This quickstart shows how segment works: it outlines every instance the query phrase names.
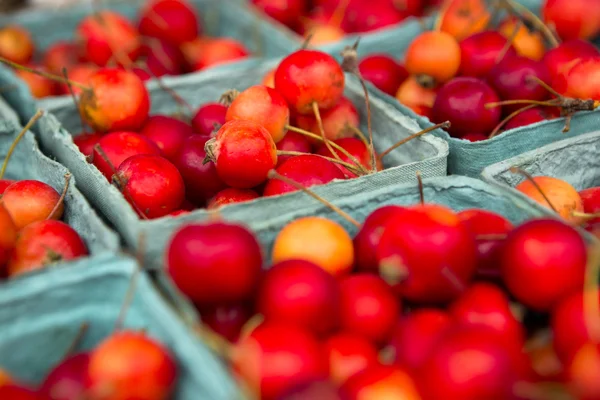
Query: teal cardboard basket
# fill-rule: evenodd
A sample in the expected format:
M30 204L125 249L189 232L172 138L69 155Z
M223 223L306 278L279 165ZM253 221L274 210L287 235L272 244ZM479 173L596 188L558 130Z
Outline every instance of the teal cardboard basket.
M88 327L77 351L90 350L112 333L137 266L134 260L123 257L106 257L90 268L88 260L79 261L70 268L55 268L43 275L24 279L18 278L4 285L0 291L0 366L18 380L31 385L38 385L52 368L61 360L77 335L82 324L87 323ZM159 294L145 274L137 274L133 299L123 322L123 329L143 330L152 338L166 346L177 362L178 374L176 390L172 400L196 400L201 399L228 400L240 398L240 392L226 367L180 320Z

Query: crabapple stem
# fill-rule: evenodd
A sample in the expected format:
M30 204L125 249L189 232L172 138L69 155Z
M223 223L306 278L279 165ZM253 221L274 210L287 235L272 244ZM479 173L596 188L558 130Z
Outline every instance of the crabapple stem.
M549 85L534 75L529 75L526 79L534 82L541 86L549 92L555 96L559 98L562 98L563 96L555 90Z
M350 170L357 175L364 175L359 168L352 164L336 159L330 157L324 156L317 154L313 154L319 157L323 158L333 163L339 164L345 167ZM278 150L277 153L278 156L295 156L306 155L307 153L292 151L288 151Z
M134 298L138 278L144 267L143 259L146 246L146 236L142 231L138 238L138 249L136 253L136 267L130 278L128 287L115 324L114 331L118 331L123 328L128 309L129 309Z
M512 46L516 37L523 25L523 22L520 20L516 21L516 22L512 32L510 36L505 44L497 56L495 60L495 64L497 64L504 59L508 51Z
M128 199L133 208L138 212L143 219L149 219L146 215L137 205L133 199L125 185L123 183L118 175L115 167L99 144L95 144L94 148L100 155L105 162L107 163L113 174L112 178L116 181L118 188Z
M420 171L416 171L416 175L418 183L419 194L420 200L420 204L423 205L425 204L424 189L422 177Z
M596 218L600 218L600 212L596 213L584 213L576 211L572 211L572 215L575 217L580 218L587 220L595 219Z
M402 260L399 256L391 256L380 263L378 268L380 276L390 285L395 285L400 283L409 277L409 273L408 269Z
M71 177L71 173L68 173L64 175L65 181L64 187L61 195L58 201L46 219L48 220L53 218L56 212L62 203L63 203L67 193L69 186Z
M67 87L74 103L75 107L77 110L81 110L79 106L79 103L75 94L73 90L72 85L68 80L68 72L66 67L63 67L62 71L65 78L68 82L67 83ZM87 132L86 131L86 124L83 117L81 112L79 112L79 117L81 124L83 133Z
M300 47L300 50L304 50L307 49L314 35L314 33L313 32L309 32L303 41Z
M285 183L295 187L295 188L304 192L323 204L329 208L350 223L359 228L361 227L361 224L340 208L336 206L322 197L318 195L313 191L301 184L297 182L290 178L284 176L278 173L274 170L270 170L268 173L268 179L275 179L283 181Z
M387 155L392 151L404 144L414 139L423 135L439 128L444 129L448 129L451 125L450 121L445 121L445 122L429 127L421 131L411 135L399 141L383 152L379 156L380 160Z
M486 109L489 109L506 105L516 105L520 104L531 105L546 106L551 107L560 106L556 102L548 101L523 100L522 100L507 100L503 101L486 103L485 106Z
M67 84L69 81L72 85L76 86L85 91L89 91L93 90L89 87L77 82L68 80L63 77L43 71L27 67L11 61L5 58L0 56L0 62L8 65L16 69L32 73L46 78L54 81Z
M556 47L559 45L559 41L548 27L540 18L528 9L520 4L512 0L502 0L502 3L513 13L527 20L545 36L552 47Z
M357 127L353 125L347 124L348 128L353 131L360 140L367 146L369 145L368 139L366 137L362 131Z
M600 339L600 306L598 300L599 293L598 280L600 277L600 245L596 243L589 248L588 261L586 268L583 303L584 315L584 319L589 335L593 342L597 343Z
M73 340L65 352L64 357L63 355L63 360L72 355L77 349L80 345L83 339L89 328L89 323L83 322L80 326Z
M357 158L352 155L344 148L333 141L326 139L331 145L333 147L338 150L349 158L356 167L360 169L365 174L369 173L360 162ZM290 125L286 125L287 130L295 132L322 142L324 141L322 137L313 133Z
M37 121L43 114L43 112L40 108L34 115L27 123L17 136L11 145L5 157L2 167L0 171L0 180L4 177L7 167L9 160L17 145L22 138L25 134Z
M509 169L511 173L518 173L524 176L527 180L531 182L536 189L542 196L548 204L552 210L556 213L558 213L558 212L555 206L551 203L549 199L541 188L532 176L531 174L530 174L526 171L518 167L514 166L513 166Z
M325 133L323 124L317 102L313 102L312 105L313 110L322 139L329 151L335 159L342 161L340 157L331 145L331 144L327 139Z
M507 123L519 114L523 112L538 106L535 104L530 104L515 111L510 114L501 121L493 130L490 134L489 137L490 139L497 135L505 124Z
M219 103L228 107L231 105L234 100L238 97L240 93L238 90L234 89L229 89L221 95L220 100L219 98Z
M329 20L328 25L333 26L337 28L340 28L347 8L350 2L350 0L341 0L338 4L331 16Z

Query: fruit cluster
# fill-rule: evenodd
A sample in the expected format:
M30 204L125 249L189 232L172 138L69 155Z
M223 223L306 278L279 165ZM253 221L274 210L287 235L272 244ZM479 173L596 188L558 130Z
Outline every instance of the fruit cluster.
M364 33L399 24L409 17L420 17L430 8L437 5L441 1L431 0L378 0L374 1L360 0L249 0L252 4L270 17L304 37L311 37L312 45L319 45L338 41L348 34Z
M588 78L599 72L600 52L590 41L600 32L600 2L576 0L545 0L542 9L543 21L522 6L511 0L496 2L503 7L489 10L483 0L452 0L441 10L433 29L414 38L406 51L403 65L387 54L375 54L363 58L360 63L360 70L363 76L384 92L397 98L399 102L435 122L450 121L451 126L448 131L451 136L472 141L487 140L502 131L561 116L571 117L575 111L594 110L600 100L599 84ZM499 10L510 11L495 29L489 28L490 22ZM563 40L561 44L556 36L546 24L553 26Z
M275 238L270 256L273 265L262 271L265 261L261 246L250 230L234 222L216 221L183 226L171 237L165 257L167 271L175 285L195 304L205 325L230 343L222 350L232 369L260 399L316 398L338 400L394 398L419 399L505 399L548 398L556 388L580 399L596 399L600 394L598 369L589 367L600 360L598 336L600 298L594 284L586 286L587 245L574 226L553 218L531 219L516 226L501 215L481 209L468 209L456 212L444 206L424 202L413 206L386 205L370 213L362 224L340 210L336 210L359 230L353 239L341 225L327 218L310 216L297 219L284 226ZM588 265L599 264L591 254Z
M203 33L200 19L197 10L185 0L153 0L140 10L137 26L119 13L108 10L100 10L82 20L76 28L73 41L59 41L34 58L35 48L34 40L25 28L15 25L6 26L0 29L0 56L16 63L26 64L35 69L61 75L66 67L70 78L82 84L88 84L91 75L102 67L117 66L131 70L144 81L166 75L178 75L201 70L219 64L248 57L249 52L243 44L231 38L210 37ZM34 97L41 98L49 96L70 94L68 86L39 75L18 69L17 75L28 84Z

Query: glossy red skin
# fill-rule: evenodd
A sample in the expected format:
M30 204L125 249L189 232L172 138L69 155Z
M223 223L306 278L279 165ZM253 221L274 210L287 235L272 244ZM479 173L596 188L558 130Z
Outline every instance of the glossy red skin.
M435 309L423 308L425 309L418 309L405 316L401 316L396 326L389 344L394 353L394 364L405 367L414 371L418 370L429 357L437 344L441 340L452 325L453 321L447 312Z
M496 64L506 45L508 40L501 34L495 31L482 31L474 34L464 39L460 42L461 56L460 75L485 79L486 77ZM503 59L518 55L512 45L508 49Z
M476 272L477 258L475 240L466 227L460 223L459 217L446 207L430 204L414 206L400 210L388 222L380 241L377 252L380 274L386 277L396 273L398 280L393 275L391 281L397 293L410 300L427 304L444 303L457 298L462 292Z
M89 388L89 397L96 398L101 393L105 393L107 386L112 389L110 396L111 400L146 399L151 400L159 400L170 398L175 386L177 375L177 365L175 360L164 346L142 332L121 330L104 339L91 353L86 378L86 384Z
M100 68L95 65L91 64L78 64L69 68L68 73L69 79L80 84L87 85L91 76ZM67 84L57 84L57 94L62 95L68 95L71 93ZM81 88L72 85L71 88L74 94L78 95L81 94L82 90ZM62 77L62 70L60 74Z
M356 334L379 345L384 344L391 336L401 309L401 303L395 296L389 285L378 276L365 273L360 273L346 278L340 282L341 294L341 309L340 314L342 330Z
M63 68L67 68L69 72L72 66L74 66L83 59L78 55L78 46L74 43L63 41L58 41L49 47L45 52L42 63L48 71L63 76Z
M583 286L587 256L585 242L576 230L570 226L557 220L549 219L536 219L527 222L516 228L510 233L505 241L502 257L502 277L507 287L513 296L525 305L535 310L542 311L550 310L564 298L575 292Z
M324 344L326 355L329 361L330 371L332 378L336 383L341 384L349 378L371 366L378 364L379 355L377 347L372 343L361 336L345 332L340 332L329 337Z
M260 85L255 85L241 92L233 101L227 110L225 121L238 120L249 120L257 123L263 126L269 132L276 143L281 140L287 131L287 125L289 125L290 111L285 99L275 90L266 86Z
M393 399L420 400L414 380L407 370L401 367L379 364L375 364L356 374L343 384L340 390L344 400L375 400L387 398Z
M267 322L276 322L305 329L319 336L323 336L331 332L338 327L340 306L340 288L336 279L330 274L317 265L308 261L300 260L288 260L276 264L266 272L259 289L257 301L257 311L264 316Z
M9 213L18 230L19 230L32 223L44 220L49 217L56 205L60 199L60 195L54 188L43 182L35 180L20 180L7 187L4 192L1 200L4 206ZM61 204L55 212L52 219L58 220L62 217L65 205Z
M519 399L513 385L529 378L526 363L526 358L522 352L497 340L496 335L489 335L487 328L463 327L447 333L441 341L435 347L430 356L419 371L417 378L421 395L423 400L431 400L444 398L453 399L475 400L486 399L500 400Z
M251 2L262 11L269 16L279 22L289 27L294 27L298 22L303 13L305 13L307 8L307 0L286 0L282 1L278 0L252 0Z
M17 229L10 215L0 201L0 277L4 277L4 267L8 260L10 259L11 253L17 240Z
M6 189L7 188L11 185L16 182L15 180L7 179L0 179L0 195L3 194Z
M55 400L72 400L85 395L86 387L86 375L90 357L90 353L78 353L68 357L53 368L48 374L40 385L39 392Z
M187 138L195 133L190 125L178 119L172 117L159 115L149 117L139 132L142 135L153 141L161 151L162 155L169 160L173 161L182 148Z
M233 364L234 368L242 377L246 378L250 387L260 393L260 398L264 400L274 400L290 389L308 381L326 378L328 374L327 360L323 351L322 346L310 332L283 324L269 323L260 325L247 336L241 339L234 350Z
M267 180L267 173L276 166L277 162L276 146L271 136L267 130L255 122L242 120L232 120L224 124L216 134L213 147L214 161L219 178L229 186L242 189L252 188Z
M141 213L150 219L159 218L179 209L185 198L185 185L180 173L174 165L162 156L141 154L133 156L125 160L119 167L115 175L120 178L116 179L113 175L113 182L118 186L120 181L124 186L120 188L128 202L132 204L137 213Z
M232 343L235 343L239 339L242 329L252 316L250 308L245 304L219 305L203 309L200 312L202 323L206 325L216 333L220 335Z
M477 142L487 140L489 137L483 134L479 133L468 133L462 137L462 139L467 140L471 142Z
M278 150L299 152L306 153L311 153L312 149L311 143L307 137L301 134L292 131L288 131L283 138L276 144ZM295 156L283 155L279 155L278 160L277 167L283 164L282 163Z
M600 213L600 187L594 187L592 188L586 189L579 192L580 195L583 202L584 212L590 214ZM594 218L586 222L590 225L600 224L600 217L598 218Z
M145 154L152 155L161 155L160 150L156 144L146 137L137 133L124 131L125 132L115 132L104 135L97 143L106 155L110 164L105 160L95 148L92 157L92 162L105 177L110 181L115 170L112 169L110 163L117 170L122 162L128 158L137 155Z
M496 102L500 100L498 96L490 86L478 78L460 77L451 80L439 89L432 111L432 120L437 123L448 121L452 122L448 132L453 136L459 138L470 132L491 132L500 121L501 112L499 107L485 109L485 103Z
M373 54L361 59L358 66L360 72L363 78L371 83L385 93L394 96L401 84L409 75L405 68L399 63L391 57L385 54Z
M73 142L78 148L80 152L86 156L91 156L94 151L94 147L100 140L105 134L94 132L96 133L86 133L84 132L79 135L73 138Z
M371 272L378 273L378 261L376 253L379 242L388 221L395 213L404 208L396 205L386 205L378 208L368 215L360 229L353 240L355 256L355 265L359 271Z
M322 112L321 115L325 137L331 140L336 140L342 138L355 136L355 131L349 127L358 128L360 124L358 111L352 102L345 97L342 97L337 104L326 111ZM317 121L314 115L297 115L295 121L299 128L306 130L315 134L321 136L321 132ZM320 145L322 142L315 139L311 139L314 145Z
M353 33L361 33L374 31L383 28L398 24L404 20L407 16L402 13L397 9L393 7L391 3L371 2L364 2L360 3L357 3L358 8L355 14L355 18L349 22Z
M38 393L32 389L14 384L9 384L0 386L0 398L10 400L54 400L39 393Z
M198 134L206 136L214 136L213 133L215 130L215 124L218 124L217 131L225 122L225 118L227 111L227 107L219 103L207 103L200 107L192 119L192 126Z
M251 189L246 189L226 188L217 193L207 204L207 209L213 209L221 207L226 205L231 204L249 201L253 200L261 196L255 191Z
M344 175L338 167L333 163L317 155L307 154L308 155L295 156L281 164L276 170L280 174L293 180L301 184L306 187L325 184L337 179L345 179ZM277 179L269 179L267 182L263 192L263 197L278 195L298 191L295 187Z
M521 127L526 126L546 120L553 117L546 112L545 108L540 107L536 107L531 109L526 110L520 113L511 119L504 127L505 130L515 129Z
M184 73L186 69L186 62L182 52L178 47L165 41L161 41L157 39L151 42L146 50L147 54L146 59L146 65L152 74L154 76L159 77L167 75L178 75Z
M42 268L55 261L69 261L89 254L85 244L77 232L64 222L52 220L45 220L33 223L22 229L19 234L14 250L8 264L8 271L10 276Z
M185 183L187 198L195 204L200 206L220 192L228 187L218 176L215 165L211 162L203 164L206 153L204 148L206 141L210 138L197 135L193 135L186 139L182 148L174 160L174 164L178 169Z
M200 21L193 7L186 2L178 0L159 0L150 2L142 11L139 22L138 28L141 34L145 36L161 39L176 45L195 39L201 32Z
M240 225L222 222L187 225L177 231L169 243L166 256L167 270L174 282L182 292L199 306L210 306L216 304L236 303L250 298L255 292L261 276L262 260L261 248L253 234L246 228Z
M543 4L541 12L545 22L553 24L558 34L563 40L576 39L593 39L600 31L600 3L593 1L578 0L574 1L564 0L546 0Z
M506 57L491 70L488 76L488 82L502 100L544 100L550 97L550 92L536 82L530 82L527 77L534 76L546 83L551 84L551 78L547 68L543 62L539 61L535 61L526 57L515 56L513 57ZM503 106L504 113L508 114L523 107L523 105L514 105L510 106Z
M600 344L596 341L589 341L578 351L566 366L568 383L570 391L578 400L597 400L600 396Z
M579 39L573 39L561 43L556 47L548 50L544 55L542 62L546 65L551 77L550 83L559 76L563 69L575 60L579 58L590 58L600 56L600 51L591 43L587 41Z
M323 52L314 50L299 50L289 55L281 61L275 72L274 81L276 90L282 94L292 109L300 114L313 114L312 104L316 103L321 111L334 107L343 95L345 80L344 74L338 62L331 56Z
M150 100L148 92L142 80L134 73L118 68L113 69L105 68L93 73L89 78L88 85L92 90L88 92L82 92L79 107L85 122L98 132L110 132L128 130L137 131L145 122L148 116L150 107Z
M486 328L490 330L490 334L495 334L498 340L503 341L509 347L512 345L520 347L524 346L525 336L524 328L511 311L509 299L503 291L493 284L484 282L474 284L467 289L460 298L453 302L449 309L449 312L455 323L462 325Z
M247 58L250 54L249 50L244 45L244 44L234 39L223 37L216 38L211 38L210 41L203 45L197 57L198 57L192 64L192 71L199 71L211 67Z
M123 16L115 12L104 10L85 18L79 23L76 29L76 36L83 55L85 59L99 66L106 66L110 60L120 63L127 61L128 65L137 59L141 53L141 39L135 27ZM113 49L121 54L113 54Z
M596 57L579 60L572 68L568 68L564 73L559 75L557 79L553 84L553 88L565 96L574 98L600 100L600 84L597 83L600 76L600 56Z
M502 251L503 239L477 239L477 236L492 235L503 235L507 234L514 228L513 224L504 217L500 215L490 211L479 209L468 209L460 212L458 214L462 222L472 234L476 238L478 263L477 264L477 272L479 276L490 278L499 278L501 275L501 267L500 262Z
M551 314L551 326L553 337L553 346L558 356L562 362L568 363L580 348L587 342L592 339L588 330L584 314L584 291L575 292L561 300L553 310ZM600 304L600 295L598 301Z
M368 170L371 170L371 154L366 144L360 139L353 137L349 138L344 138L333 141L343 148L359 162L363 166ZM315 153L326 157L335 158L335 157L324 144L319 147ZM354 178L358 176L345 167L339 164L335 164L344 174L348 178ZM354 165L354 160L341 152L334 149L341 160Z

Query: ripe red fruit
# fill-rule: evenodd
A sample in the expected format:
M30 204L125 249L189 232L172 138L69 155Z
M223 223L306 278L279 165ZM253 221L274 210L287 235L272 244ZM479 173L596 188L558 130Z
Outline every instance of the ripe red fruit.
M576 39L593 39L600 31L600 3L596 1L574 0L546 0L543 4L541 12L545 22L553 25L557 33L563 40Z
M45 52L42 64L49 72L62 75L63 68L66 68L70 71L71 67L75 66L81 59L80 54L79 56L77 44L65 41L58 41L49 47ZM69 72L69 77L72 78L71 74Z
M345 400L368 400L389 399L420 400L421 398L414 381L410 374L404 368L379 364L375 364L356 374L349 379L340 389Z
M181 51L178 46L156 39L151 41L149 45L145 48L146 58L146 66L153 76L160 77L166 75L178 75L184 72L186 68L186 61Z
M301 184L306 187L328 183L336 179L346 179L341 170L332 162L317 155L307 154L308 155L295 156L281 164L276 170L280 174L293 180ZM293 192L299 189L282 181L277 179L269 179L266 184L263 193L265 197Z
M39 392L55 400L71 400L79 398L85 395L86 389L86 382L87 370L89 363L90 353L78 353L68 357L53 368L46 377L39 388Z
M76 29L76 36L82 52L86 60L90 61L99 66L105 66L112 60L124 65L129 65L138 58L141 53L141 39L135 27L123 16L113 11L104 10L84 18L79 24Z
M73 138L73 142L78 148L80 152L86 156L92 156L94 151L94 147L104 135L96 132L97 133L82 133L77 136Z
M16 25L8 25L0 29L0 56L8 59L16 63L23 64L29 63L32 59L34 52L34 43L29 32L23 27Z
M551 317L551 325L553 336L553 346L559 358L564 362L568 362L585 343L592 340L591 334L588 329L584 312L584 291L580 290L562 299L556 306L552 312ZM600 295L597 300L600 304ZM586 291L585 296L589 295Z
M577 60L571 68L567 67L553 84L553 88L565 96L574 98L600 100L600 82L597 78L600 74L600 57L595 57Z
M2 271L4 266L9 259L13 248L14 248L17 238L17 229L10 215L0 201L0 271Z
M93 64L86 63L84 64L78 64L71 67L68 71L68 78L74 82L77 82L83 85L88 85L90 78L100 68ZM57 94L65 95L69 95L71 92L67 84L57 84ZM70 87L74 94L78 95L81 94L82 90L80 87L73 85ZM63 71L60 71L61 76Z
M253 392L263 400L274 400L291 388L308 381L325 378L328 376L328 370L327 361L321 345L309 332L295 327L275 323L259 325L248 336L241 338L234 350L233 359L234 370L243 378Z
M307 9L307 0L252 0L253 4L266 14L277 21L289 27L294 27L299 21L301 16Z
M309 380L298 385L296 385L290 388L277 398L277 400L297 400L308 399L331 400L347 400L341 397L337 386L328 379L320 379L316 380Z
M417 371L430 356L437 343L443 338L452 325L453 321L447 313L441 310L424 308L416 310L405 316L401 317L396 326L391 339L389 345L393 352L394 364L405 367L413 371Z
M285 135L282 140L277 143L277 149L283 151L290 151L306 153L311 153L312 148L311 143L307 137L301 134L292 131L288 131ZM281 164L294 156L286 155L279 155L277 167L279 167Z
M16 182L15 180L7 179L0 179L0 195L3 194L6 189L7 188L11 185Z
M329 361L329 367L332 380L336 383L341 385L349 378L369 367L378 364L378 351L374 344L362 337L351 333L341 332L329 337L324 344L326 356Z
M460 75L474 77L484 79L497 63L501 61L500 57L506 46L508 41L503 35L495 31L486 31L476 33L466 38L460 42L461 56ZM503 57L503 59L518 55L514 48L510 46Z
M566 366L568 378L568 383L570 391L578 400L597 400L600 396L600 344L595 341L589 341L581 347Z
M343 138L333 141L338 145L347 151L351 155L364 167L368 170L372 170L371 163L371 154L369 149L365 142L360 139L353 137L349 137L347 138ZM335 157L323 143L316 152L316 154L332 158ZM348 178L354 178L358 176L349 170L344 166L337 164L336 165L344 174ZM334 150L341 160L353 164L355 163L350 157L338 150L334 149Z
M238 224L220 222L188 225L181 228L174 234L169 243L166 255L167 270L175 284L182 292L199 306L210 306L215 304L234 303L249 299L254 293L260 278L263 259L260 246L253 234L246 228Z
M16 70L15 75L26 83L33 97L37 99L55 95L57 91L57 86L55 82L47 78L34 73L22 70ZM37 70L44 71L44 68L38 65L31 64L27 67Z
M211 209L218 208L225 205L230 204L238 203L252 200L261 197L256 191L249 189L226 188L220 191L209 201L207 205L207 209Z
M114 172L113 167L118 168L123 161L132 156L141 154L160 155L160 150L156 144L149 139L137 133L124 131L125 132L116 132L110 133L102 137L97 143L106 156L109 162L106 161L99 151L94 148L92 162L105 177L110 181Z
M236 61L247 57L250 53L242 43L234 39L225 37L209 38L203 37L197 39L189 48L186 55L193 71L198 71L226 63ZM185 47L183 50L185 55L186 50Z
M542 60L548 69L551 79L550 84L567 68L579 59L590 58L600 56L600 51L591 43L587 41L579 39L573 39L561 43L556 47L549 50L545 53Z
M149 400L161 400L171 397L176 379L177 369L175 361L164 346L148 336L144 333L132 331L120 331L111 335L102 342L91 352L87 374L88 393L94 398L104 398L107 388L110 388L110 400L126 400L135 398Z
M344 72L336 60L330 55L320 51L312 50L299 50L289 55L281 61L275 72L275 89L283 96L294 111L300 114L313 114L313 102L323 111L336 105L342 96L345 82Z
M183 179L176 167L165 158L155 155L148 155L143 154L130 157L121 163L113 178L113 183L124 186L119 189L124 192L126 200L131 203L137 213L141 213L150 219L162 217L178 209L185 199L185 187Z
M185 1L181 0L155 0L148 3L141 11L138 29L142 35L167 41L174 45L178 45L193 40L201 33L199 24L200 22L193 7Z
M460 77L447 82L438 92L432 110L432 120L436 123L451 121L451 126L447 131L454 137L460 137L471 132L490 132L499 123L501 114L499 106L486 110L485 104L499 101L498 96L490 86L478 78Z
M241 331L245 325L250 319L252 315L251 311L246 304L233 304L229 305L219 305L202 309L200 311L202 323L206 325L216 333L233 343L237 342L240 336Z
M8 264L8 271L10 276L12 276L36 269L42 268L52 263L60 261L68 261L88 254L87 247L77 232L64 222L51 220L45 220L30 224L20 231L12 254Z
M337 104L321 114L325 137L331 140L335 140L346 137L352 137L356 134L352 127L359 128L359 115L357 109L349 99L342 97ZM321 132L317 120L314 115L296 115L296 123L300 128L321 136ZM318 144L323 143L316 140L311 139L314 144Z
M353 239L355 254L355 263L358 270L368 272L378 272L378 262L376 252L381 236L389 219L398 211L403 208L395 205L389 205L378 208L368 215L359 231Z
M0 200L10 215L17 229L20 230L29 224L47 219L50 215L60 199L60 195L54 188L43 182L35 180L22 180L14 183L6 188ZM64 210L64 205L60 204L55 212L53 213L52 218L57 220L62 217Z
M148 92L144 84L136 74L118 68L112 69L104 68L90 75L88 84L91 90L82 92L80 99L79 108L83 118L93 129L100 132L124 130L138 130L147 119L150 107L150 101Z
M214 197L218 192L227 188L227 186L219 177L215 165L211 163L202 164L206 156L205 148L205 144L210 137L205 136L193 135L186 139L180 151L173 161L180 173L185 183L187 198L197 205L202 205L208 200Z
M586 189L579 192L580 196L582 200L585 213L592 214L600 212L600 187L594 187L592 188ZM600 224L600 217L586 221L591 225Z
M227 110L225 121L240 120L245 120L252 121L263 126L271 135L275 143L279 142L286 134L290 116L290 111L284 98L274 89L261 85L257 85L249 88L240 93L233 101Z
M458 297L476 272L476 241L455 213L443 206L427 204L414 206L400 210L389 220L381 237L377 252L380 273L389 283L393 284L398 293L409 300L425 303L445 303Z
M194 132L190 125L178 119L172 117L160 115L156 115L148 118L138 133L153 141L161 151L162 155L172 162L183 146L186 139L190 136L194 134Z
M587 255L585 242L574 228L560 221L552 219L538 219L529 221L514 229L505 240L502 258L502 277L510 292L521 302L527 306L540 311L549 310L565 297L575 292L583 286Z
M380 90L394 97L400 86L409 75L404 67L391 57L385 54L374 54L366 57L361 60L358 66L361 75L365 80L369 81Z
M383 344L390 338L399 315L401 302L396 298L388 284L376 275L368 274L357 274L346 278L340 282L341 294L341 309L340 314L342 330L359 335L377 344Z
M288 260L277 263L266 272L259 290L257 302L257 311L264 316L267 322L277 322L299 327L312 332L317 335L325 335L337 328L339 321L340 293L338 282L334 277L319 266L311 262L302 260Z
M477 236L494 235L504 235L510 232L513 228L512 223L502 216L490 211L479 209L468 209L457 213L462 222L476 239L478 260L477 271L479 276L491 278L496 278L500 277L501 271L500 261L502 253L503 238L477 238Z
M220 128L225 122L225 117L227 112L227 108L225 105L218 103L208 103L203 105L198 109L191 122L194 129L198 134L206 136L213 136L212 133Z
M483 134L479 133L469 133L462 136L463 141L464 140L467 140L471 142L477 142L489 139L489 137Z
M47 397L42 394L37 392L32 389L14 384L9 384L0 386L0 398L10 400L53 400Z
M507 123L504 125L504 129L507 130L514 129L558 117L554 112L546 107L535 107L521 112L514 117Z

